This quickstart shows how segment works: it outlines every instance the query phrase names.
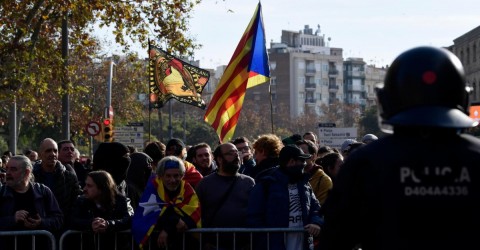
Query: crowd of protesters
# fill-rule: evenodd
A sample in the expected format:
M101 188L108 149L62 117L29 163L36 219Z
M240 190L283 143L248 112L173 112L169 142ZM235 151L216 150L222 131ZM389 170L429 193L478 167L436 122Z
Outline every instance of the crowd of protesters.
M142 153L117 142L101 143L94 154L91 167L77 164L78 156L73 141L56 142L50 138L42 140L37 154L32 149L16 157L7 151L2 158L3 177L0 189L0 230L47 230L58 236L70 229L80 230L93 236L66 240L67 249L77 249L79 240L85 248L116 249L146 248L151 249L321 249L475 249L480 223L478 199L480 192L478 164L480 157L480 143L478 139L464 133L465 129L476 126L478 122L468 117L468 94L460 62L449 51L428 47L420 47L401 54L388 71L384 86L377 87L380 104L380 123L393 129L393 134L381 138L369 133L358 139L347 139L338 149L321 145L315 133L295 134L282 139L274 134L259 135L251 142L246 136L212 147L204 142L188 147L180 139L172 138L165 144L159 141L148 143ZM182 234L196 228L277 228L298 229L280 233L232 234L207 232L200 241L197 234ZM130 228L135 244L131 245L130 236L123 237L113 234ZM17 249L29 249L33 243L26 239L16 245ZM0 246L12 247L12 242L1 238Z
M284 248L294 249L298 246L314 246L313 235L317 240L322 222L320 207L332 187L333 169L341 163L343 158L339 150L320 146L314 132L306 132L303 137L296 134L281 140L278 136L271 134L260 135L252 141L243 136L218 146L212 151L210 145L202 142L191 146L187 156L187 147L181 139L173 138L165 144L159 141L147 143L143 152L138 152L119 142L101 143L94 153L91 165L81 164L74 141L66 140L57 142L50 138L42 140L36 157L36 151L28 150L25 154L13 156L10 152L4 152L5 166L1 168L6 174L0 192L0 221L2 230L49 230L57 236L70 229L87 232L93 235L104 235L100 244L95 237L70 237L65 243L71 250L80 247L76 242L81 240L83 248L100 246L104 249L112 248L121 249L131 247L128 237L114 239L108 234L130 229L135 233L135 228L131 227L135 211L144 214L146 198L144 191L150 184L164 191L157 193L162 202L175 204L177 200L185 201L185 190L191 187L193 197L201 211L197 219L184 212L188 204L176 209L170 205L156 218L153 235L146 234L145 238L152 237L155 244L149 244L151 249L166 247L173 249L182 245L177 233L198 227L209 228L287 227L306 227L307 235L289 234L286 238ZM250 245L247 234L230 235L225 233L218 236L205 234L202 249L230 248L247 249ZM284 244L281 236L276 235L270 243L276 249ZM268 241L256 236L256 249L263 249ZM197 241L193 237L187 245L197 250L199 246L191 243ZM330 155L338 155L340 162L331 163ZM30 244L28 240L18 246L22 250L22 244ZM324 157L326 162L318 164ZM278 204L284 204L280 211Z

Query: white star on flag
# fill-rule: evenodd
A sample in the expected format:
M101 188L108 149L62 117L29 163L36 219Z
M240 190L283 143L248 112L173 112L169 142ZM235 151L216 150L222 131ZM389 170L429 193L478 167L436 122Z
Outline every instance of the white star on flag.
M161 209L159 205L162 204L167 204L165 203L161 203L157 202L156 197L154 194L151 194L147 202L140 202L139 205L140 206L144 208L143 215L144 216L152 212L160 211Z

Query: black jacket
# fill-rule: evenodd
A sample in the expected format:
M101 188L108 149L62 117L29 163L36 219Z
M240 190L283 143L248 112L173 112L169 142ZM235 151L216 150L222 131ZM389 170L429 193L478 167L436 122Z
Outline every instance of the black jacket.
M131 228L131 218L133 214L129 201L124 195L117 195L114 208L106 211L98 209L96 205L93 201L86 199L82 196L78 197L71 215L71 222L70 227L71 229L83 231L88 233L83 235L83 249L105 249L103 250L114 249L131 249L131 238L130 234L120 233L115 237L114 233L126 230ZM109 222L106 233L98 234L95 237L92 233L92 223L94 218L101 217ZM97 248L97 244L101 245Z
M98 209L96 205L93 201L87 199L82 196L78 197L72 212L71 219L71 228L73 229L85 231L92 230L92 222L94 218L99 217L107 220L109 225L107 229L108 232L113 232L125 230L130 229L131 225L132 208L131 208L127 198L121 195L116 195L116 201L115 206L113 209L105 211Z
M478 235L480 235L480 175L480 140L469 135L459 134L454 130L425 128L425 130L408 129L396 130L394 135L385 137L356 150L349 156L341 167L335 183L324 205L325 224L321 231L322 237L319 242L322 250L337 249L350 249L359 244L363 250L386 249L392 250L401 249L419 250L424 249L470 249L478 244Z
M57 161L53 175L54 181L53 186L49 186L55 197L65 217L67 224L68 222L68 218L72 207L77 197L81 192L78 180L75 174L67 170L64 165ZM33 170L33 174L35 178L35 182L41 183L46 185L46 173L42 169L41 164L41 160L34 165Z

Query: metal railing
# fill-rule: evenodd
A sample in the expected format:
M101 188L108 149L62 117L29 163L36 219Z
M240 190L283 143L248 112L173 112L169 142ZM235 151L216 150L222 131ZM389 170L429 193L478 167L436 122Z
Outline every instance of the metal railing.
M0 240L2 243L2 248L5 247L5 240L8 240L8 238L12 238L13 240L13 249L11 250L15 250L17 249L19 244L19 239L17 239L21 236L30 236L31 238L31 249L33 250L37 249L37 241L36 236L45 237L48 241L49 246L51 250L56 250L56 242L55 238L51 232L44 230L27 230L25 231L0 231ZM38 249L43 250L45 246L38 246Z
M224 239L228 238L227 243L232 245L226 246L228 249L241 250L243 246L251 250L254 246L254 239L262 234L266 249L271 249L269 242L272 235L281 236L285 239L288 233L301 233L303 240L305 230L302 228L200 228L189 230L182 235L182 249L185 249L186 244L190 244L190 249L204 249L207 242L216 249L222 244L225 247ZM103 249L102 242L107 234L95 234L91 232L71 230L66 230L59 239L58 244L58 250L67 250L71 249L71 244L75 245L76 249L98 250ZM22 236L32 236L32 245L31 249L50 250L56 250L57 243L55 238L50 232L43 230L34 230L32 231L0 231L0 239L7 237L13 237L15 241L15 246L12 250L17 250L17 237ZM108 234L113 237L115 243L107 245L109 249L138 249L138 244L134 241L130 230L113 233ZM40 247L36 244L36 236L47 237L50 248ZM152 244L156 245L156 238L150 237L149 241L143 249L151 249ZM94 246L83 244L84 240L90 240L95 242ZM125 244L119 244L117 240L121 238L129 241ZM195 242L189 242L186 236L194 236ZM72 239L76 241L67 242ZM80 236L75 238L72 236ZM299 249L303 247L299 246Z
M221 243L226 237L231 239L231 246L227 246L229 249L240 250L239 244L246 246L250 249L252 249L254 245L254 237L264 233L266 242L265 243L267 247L266 249L270 249L269 243L271 234L282 233L284 238L289 233L302 233L302 238L305 230L302 228L201 228L197 229L192 229L183 234L181 243L182 245L182 249L186 249L186 244L190 244L189 249L204 249L207 242L210 243L214 248L218 248L223 243ZM65 240L70 236L74 234L79 234L83 237L92 237L92 233L70 230L67 231L61 236L59 244L59 250L68 250L66 247ZM130 249L135 249L137 244L130 235L130 230L119 232L116 234L128 234L131 240L130 245ZM144 247L147 250L151 248L152 244L156 245L156 239L152 236ZM187 239L187 235L194 236L195 242L190 241ZM94 249L101 249L98 244ZM90 249L83 246L79 249ZM118 249L118 245L116 245L114 249ZM241 236L242 240L238 240ZM248 239L248 243L244 241Z

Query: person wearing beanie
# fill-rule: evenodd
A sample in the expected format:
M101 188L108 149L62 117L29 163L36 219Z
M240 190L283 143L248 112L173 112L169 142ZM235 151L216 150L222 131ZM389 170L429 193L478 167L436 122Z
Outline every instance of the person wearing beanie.
M292 144L294 145L297 141L302 140L302 136L299 134L294 134L288 137L283 139L282 142L284 145L284 146Z
M93 159L93 170L104 170L110 173L116 184L119 192L124 195L126 195L125 188L126 190L126 185L125 180L127 175L127 171L130 164L131 160L129 156L129 151L128 147L123 144L119 142L106 142L100 144L94 154Z

